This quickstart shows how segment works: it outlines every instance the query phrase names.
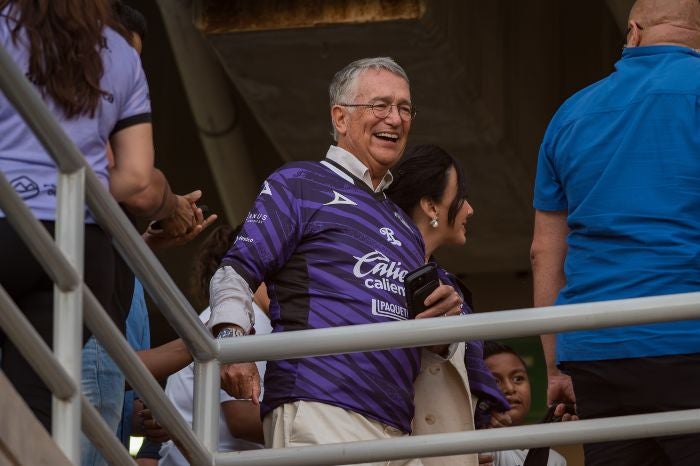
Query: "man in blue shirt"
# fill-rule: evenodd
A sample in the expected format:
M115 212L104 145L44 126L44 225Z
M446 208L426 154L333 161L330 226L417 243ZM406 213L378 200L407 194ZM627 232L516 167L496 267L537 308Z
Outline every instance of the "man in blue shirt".
M540 150L534 199L535 229L531 254L534 274L535 306L544 306L700 291L700 74L700 3L695 0L637 0L630 13L626 48L613 74L574 95L562 105L550 123ZM700 320L570 332L542 337L549 375L548 400L575 400L582 419L700 407ZM700 435L693 435L586 445L586 465L700 465Z

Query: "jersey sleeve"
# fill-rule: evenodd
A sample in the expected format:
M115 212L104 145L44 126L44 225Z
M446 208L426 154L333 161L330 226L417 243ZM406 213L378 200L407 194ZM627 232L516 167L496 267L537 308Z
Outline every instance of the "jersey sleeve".
M132 125L151 121L151 113L150 96L146 78L139 55L124 39L113 34L108 36L110 40L111 62L114 73L114 90L117 108L117 118L112 134Z
M248 213L240 232L222 261L221 266L231 266L248 284L251 290L255 290L266 278L272 276L285 265L301 240L305 224L301 180L287 177L281 170L274 173L265 181L252 209Z

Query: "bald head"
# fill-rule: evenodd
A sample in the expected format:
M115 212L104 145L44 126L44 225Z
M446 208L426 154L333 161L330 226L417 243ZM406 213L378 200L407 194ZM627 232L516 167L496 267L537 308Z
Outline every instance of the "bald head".
M700 47L700 0L636 0L630 12L628 25L630 29L628 36L628 46L667 44L682 45L694 48Z

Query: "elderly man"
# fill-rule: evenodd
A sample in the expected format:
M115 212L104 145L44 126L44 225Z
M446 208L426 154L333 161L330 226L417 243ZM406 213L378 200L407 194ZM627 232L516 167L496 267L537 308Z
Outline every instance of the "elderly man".
M613 74L571 97L554 116L541 145L535 191L535 228L531 254L534 274L535 305L542 306L700 291L700 52L700 3L696 0L637 0L629 16L627 44ZM584 419L700 407L700 320L570 332L542 337L549 374L548 400L573 400L571 377L580 416ZM700 434L585 445L586 465L700 465Z
M219 338L247 334L252 327L250 291L262 281L268 283L274 332L333 327L408 319L403 279L408 271L425 264L424 243L410 218L384 195L383 190L393 181L389 168L397 162L405 147L414 114L408 79L403 69L388 57L355 61L336 74L330 87L330 112L337 145L330 147L323 161L290 163L268 177L242 229L211 282L212 319L209 324ZM419 370L419 348L347 354L269 362L265 379L265 396L262 405L267 446L278 447L394 437L409 434L413 415L413 382ZM430 308L418 317L458 314L461 301L452 288L443 284L425 301ZM254 381L257 375L253 364L239 365L239 388L255 400L260 389Z

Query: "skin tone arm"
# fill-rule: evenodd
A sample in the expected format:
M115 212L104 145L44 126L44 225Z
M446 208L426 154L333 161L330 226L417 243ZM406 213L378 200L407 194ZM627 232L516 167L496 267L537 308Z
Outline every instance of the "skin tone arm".
M164 380L170 375L185 367L192 361L192 357L185 344L182 339L177 339L152 349L144 350L137 352L137 354L147 368L157 380Z
M565 211L550 212L537 210L535 216L535 223L531 253L531 260L533 273L534 301L535 307L552 306L555 302L559 292L565 286L564 262L568 248L566 240L568 233L567 216ZM572 383L570 378L560 372L556 365L556 334L541 335L543 349L547 366L548 383L547 394L547 401L549 405L555 400L575 402ZM564 405L557 408L563 412Z
M124 203L134 215L152 220L162 220L163 228L172 236L183 235L194 226L195 202L202 195L198 190L187 196L176 196L171 190L163 173L154 167L154 157L151 123L142 123L125 128L113 134L110 139L110 151L114 162L110 169L110 192L118 202Z
M221 405L227 425L229 431L233 437L242 439L257 443L264 444L264 440L262 426L262 422L260 418L260 408L247 400L233 400L222 403Z
M154 156L152 134L152 125L148 123L142 123L125 128L113 134L110 139L111 148L114 158L114 164L110 169L110 192L118 202L122 202L146 190L151 180L154 162Z

